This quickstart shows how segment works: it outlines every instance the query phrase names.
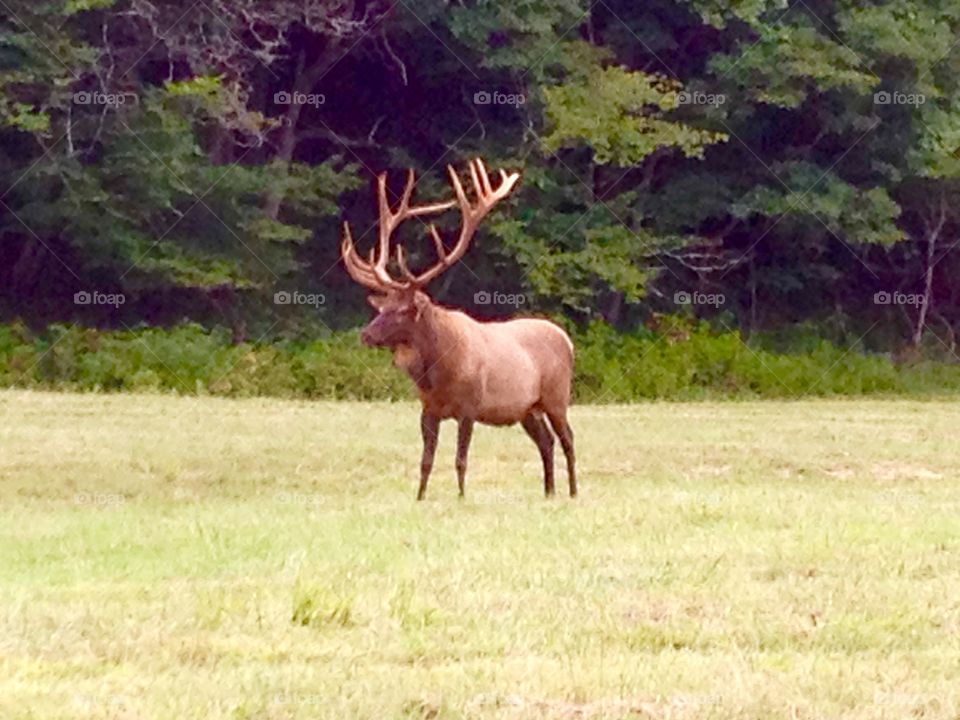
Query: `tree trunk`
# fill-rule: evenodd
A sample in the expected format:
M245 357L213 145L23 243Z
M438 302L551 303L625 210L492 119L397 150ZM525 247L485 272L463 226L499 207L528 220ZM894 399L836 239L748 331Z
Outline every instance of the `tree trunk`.
M745 332L742 332L744 342L748 341L754 332L757 322L757 291L755 269L755 255L751 250L748 265L748 285L750 293L749 310L748 316L746 322Z
M922 342L923 334L926 326L926 322L932 303L933 278L937 243L945 223L946 215L945 199L942 194L940 198L939 216L934 227L927 223L928 230L927 247L925 262L924 287L923 297L919 309L912 339L913 348L919 348Z
M609 302L603 313L604 319L607 324L612 327L616 327L620 321L623 308L624 296L623 292L615 291L611 294Z
M241 310L233 287L227 285L211 289L207 295L213 307L220 313L231 329L231 342L235 347L247 341L247 326Z
M281 139L275 160L281 163L280 171L286 176L296 148L298 124L302 113L302 105L292 100L284 115ZM264 207L264 213L269 219L274 221L278 219L281 205L284 199L284 193L279 190L272 190L267 198ZM305 51L301 51L298 58L294 82L294 93L306 92L302 89L305 84L304 79Z
M286 111L278 150L275 160L279 162L279 171L284 178L289 172L299 138L299 125L304 106L292 101ZM337 45L333 45L330 52L306 67L306 51L301 51L298 57L293 86L292 94L309 94L314 89L314 85L332 63L331 53L336 54ZM264 204L264 213L270 220L278 220L281 204L285 198L285 192L274 190L268 195Z
M38 243L28 238L24 238L19 255L11 268L8 282L11 289L16 293L30 298L36 289L36 282L43 270L42 249Z

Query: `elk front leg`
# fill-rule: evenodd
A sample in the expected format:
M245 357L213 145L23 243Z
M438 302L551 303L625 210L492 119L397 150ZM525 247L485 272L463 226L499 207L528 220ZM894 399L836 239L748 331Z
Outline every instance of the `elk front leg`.
M462 499L465 495L465 478L467 466L467 456L472 435L474 420L466 418L459 420L458 433L458 442L456 460L456 468L458 481L459 495Z
M433 464L438 441L440 420L437 416L424 412L421 416L421 428L423 444L423 451L421 465L421 477L417 500L422 501L425 497L428 482Z

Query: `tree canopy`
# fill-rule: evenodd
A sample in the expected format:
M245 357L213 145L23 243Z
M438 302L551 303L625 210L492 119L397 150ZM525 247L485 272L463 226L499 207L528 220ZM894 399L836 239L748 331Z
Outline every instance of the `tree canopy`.
M351 286L337 260L340 225L348 218L367 245L376 219L371 180L388 169L399 193L405 167L417 170L419 197L446 197L445 164L463 168L471 156L524 174L519 190L492 216L465 261L431 289L439 299L488 317L516 310L471 302L478 290L523 294L530 309L628 329L661 313L693 313L748 334L807 321L836 336L885 348L928 342L952 346L960 307L952 277L960 209L960 0L866 2L849 0L652 0L648 2L557 0L494 2L259 0L5 0L0 15L0 313L37 325L65 321L104 326L169 325L186 320L229 327L236 338L290 336L355 324L364 314L361 289ZM419 226L404 230L413 265L432 261L432 244ZM121 306L77 301L92 292L125 297ZM291 291L322 299L306 307L277 300Z

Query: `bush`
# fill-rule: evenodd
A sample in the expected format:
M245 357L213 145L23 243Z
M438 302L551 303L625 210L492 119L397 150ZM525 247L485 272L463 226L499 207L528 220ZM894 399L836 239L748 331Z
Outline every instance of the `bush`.
M960 365L930 362L898 367L887 355L857 353L822 340L811 345L807 352L786 354L746 345L735 332L712 333L705 324L689 325L676 324L672 330L657 335L647 332L622 335L603 325L595 325L578 338L576 396L579 402L629 402L644 399L763 398L794 398L810 396L889 394L931 395L960 392Z
M231 345L229 332L187 325L171 329L146 328L116 333L56 325L36 336L21 325L0 326L0 384L12 386L85 391L144 391L236 397L267 396L316 399L398 400L415 398L414 386L402 372L393 368L389 352L362 348L355 331L332 334L312 341ZM960 392L960 366L931 362L899 367L886 355L857 353L822 340L806 343L804 352L782 353L744 344L736 333L714 333L705 325L677 324L670 330L658 334L645 330L623 335L600 323L577 333L576 400L585 403L627 402L650 399L757 398L883 394L929 395Z

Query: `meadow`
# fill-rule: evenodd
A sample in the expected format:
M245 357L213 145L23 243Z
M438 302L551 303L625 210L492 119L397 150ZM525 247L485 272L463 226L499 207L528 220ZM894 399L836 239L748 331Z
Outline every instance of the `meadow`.
M0 718L20 719L555 718L956 718L960 712L960 408L950 401L826 400L576 406L571 417L577 435L582 497L543 499L537 450L520 429L478 428L471 451L466 500L456 499L453 425L445 424L427 502L414 503L420 452L418 408L414 403L327 402L0 391ZM564 490L562 454L558 454L558 490Z

